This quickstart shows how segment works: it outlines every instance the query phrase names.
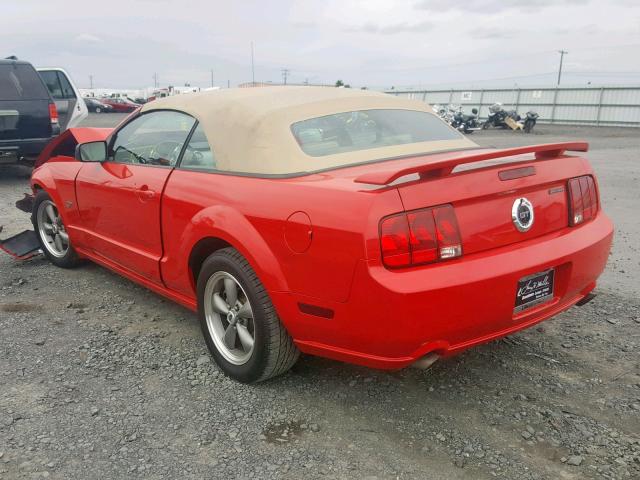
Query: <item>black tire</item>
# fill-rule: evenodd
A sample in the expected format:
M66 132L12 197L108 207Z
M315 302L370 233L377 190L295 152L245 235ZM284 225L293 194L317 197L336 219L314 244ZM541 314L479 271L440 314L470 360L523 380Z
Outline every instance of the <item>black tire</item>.
M198 315L203 335L208 348L216 362L226 375L242 383L254 383L269 379L287 372L298 360L300 353L278 316L268 294L252 268L243 256L233 248L224 248L213 253L204 261L197 280ZM209 279L218 272L225 272L237 279L251 304L255 334L254 347L250 357L243 365L236 365L225 359L216 346L208 326L204 307L206 286Z
M95 109L95 113L101 113L102 111L101 107L96 107Z
M525 133L530 134L532 131L535 124L534 122L528 121L529 122L525 122L525 124L524 129Z
M59 267L64 268L72 268L78 265L80 262L76 252L71 244L69 243L66 253L62 256L59 257L52 255L44 243L45 241L42 236L38 219L37 213L42 203L48 201L55 204L49 195L44 190L40 190L36 195L34 201L32 215L32 222L37 236L40 243L42 252L50 262Z

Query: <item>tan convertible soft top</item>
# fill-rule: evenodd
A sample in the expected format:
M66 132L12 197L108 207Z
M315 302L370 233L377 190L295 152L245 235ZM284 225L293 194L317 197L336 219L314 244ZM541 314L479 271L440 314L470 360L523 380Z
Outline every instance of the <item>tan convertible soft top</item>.
M461 135L454 140L423 142L381 147L316 157L308 155L301 149L291 131L291 125L299 121L342 112L373 109L399 109L421 111L433 114L430 106L423 102L370 91L327 87L286 87L278 86L219 90L172 96L145 104L142 108L142 112L160 109L173 109L185 112L196 118L202 125L206 136L214 153L219 170L254 174L281 175L315 171L376 160L416 154L473 147L478 145Z

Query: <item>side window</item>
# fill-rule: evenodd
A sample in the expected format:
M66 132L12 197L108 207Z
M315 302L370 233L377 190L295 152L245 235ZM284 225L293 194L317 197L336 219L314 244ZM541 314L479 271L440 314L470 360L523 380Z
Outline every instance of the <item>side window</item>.
M75 93L67 77L63 72L57 72L59 79L61 87L63 98L68 99L72 99L76 98Z
M63 89L60 84L58 77L57 72L52 70L45 71L39 71L40 75L44 81L53 99L58 100L64 99Z
M180 168L191 169L216 170L216 162L212 151L202 128L201 124L198 124L185 150L184 155L180 164Z
M174 111L153 111L149 113L143 114L130 122L117 132L109 153L109 160L122 163L145 164L167 166L174 166L179 156L188 135L194 124L195 120L189 115Z

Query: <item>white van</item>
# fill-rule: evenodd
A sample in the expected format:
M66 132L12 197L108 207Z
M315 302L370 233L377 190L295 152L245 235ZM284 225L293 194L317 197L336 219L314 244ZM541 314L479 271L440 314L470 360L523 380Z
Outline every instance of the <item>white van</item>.
M59 123L61 132L69 128L75 127L88 116L88 109L78 89L73 82L70 76L64 69L56 67L43 67L36 69L46 85L56 105L59 118Z

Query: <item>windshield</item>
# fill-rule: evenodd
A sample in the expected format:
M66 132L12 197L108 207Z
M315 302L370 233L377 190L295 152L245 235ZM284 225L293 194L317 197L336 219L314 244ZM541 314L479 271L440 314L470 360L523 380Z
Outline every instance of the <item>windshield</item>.
M318 117L294 123L291 128L298 143L306 154L316 157L396 145L436 141L457 140L461 138L461 134L447 125L433 114L427 112L396 109L374 109L347 112Z

